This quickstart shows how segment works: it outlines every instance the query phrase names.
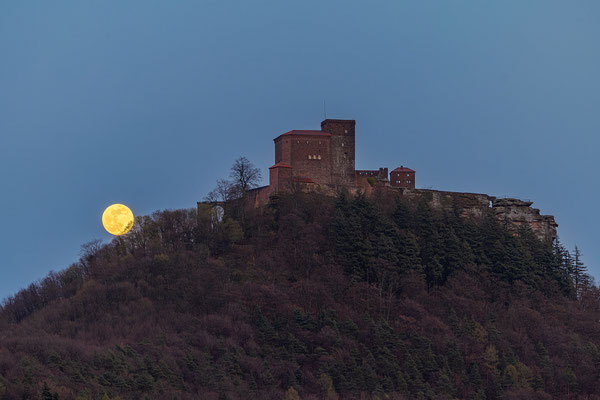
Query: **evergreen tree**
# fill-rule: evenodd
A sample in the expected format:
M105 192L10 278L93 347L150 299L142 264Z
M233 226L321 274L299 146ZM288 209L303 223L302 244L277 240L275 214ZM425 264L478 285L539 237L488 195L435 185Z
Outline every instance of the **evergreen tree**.
M482 383L482 379L480 375L478 365L472 362L469 368L469 381L473 387L480 387Z
M373 355L370 351L367 356L363 362L362 369L362 373L366 390L372 393L376 390L378 383L379 379L377 375L376 368L376 362Z
M473 400L486 400L487 398L485 390L482 388L480 389L479 389L473 398Z
M449 397L454 397L454 388L450 379L449 376L448 372L444 370L441 370L436 385L441 393L446 395Z
M56 392L52 393L47 383L45 382L44 381L42 391L40 397L41 400L58 400L59 398L58 394Z
M577 391L577 378L571 366L569 365L564 369L563 374L563 378L567 387L567 394L569 397L571 393Z
M394 211L392 215L392 218L394 222L399 229L407 229L411 228L412 224L412 214L409 208L405 202L400 197L396 197L396 206Z
M460 332L460 325L459 320L455 311L454 308L451 308L449 313L448 314L448 325L454 333L454 334L458 336Z
M448 364L452 371L455 373L462 371L464 364L463 358L458 347L457 341L451 341L446 346L446 355L448 362Z
M587 274L587 268L584 264L582 260L582 255L580 250L576 245L572 262L572 271L573 283L575 288L575 292L578 298L581 298L581 295L584 288L590 284L590 280Z
M423 379L422 373L419 369L415 360L410 353L406 353L403 369L405 374L404 377L408 387L411 392L415 394L424 390Z

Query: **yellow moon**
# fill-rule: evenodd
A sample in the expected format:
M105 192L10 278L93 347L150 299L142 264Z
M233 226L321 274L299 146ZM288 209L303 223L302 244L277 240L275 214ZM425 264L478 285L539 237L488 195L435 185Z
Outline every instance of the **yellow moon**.
M120 204L114 204L108 207L107 207L102 216L102 222L105 229L110 233L114 235L123 235L130 231L134 223L134 216L131 210L127 206Z

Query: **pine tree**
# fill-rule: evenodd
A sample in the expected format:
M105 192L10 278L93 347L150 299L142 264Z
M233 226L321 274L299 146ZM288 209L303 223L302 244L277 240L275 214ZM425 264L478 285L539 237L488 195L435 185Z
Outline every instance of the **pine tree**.
M263 315L261 309L257 309L256 325L259 331L259 336L264 342L268 344L275 345L278 337L277 333L269 321L267 317Z
M577 378L573 370L569 364L564 370L564 378L567 388L567 396L570 396L570 393L576 391L577 383Z
M423 378L422 374L417 365L414 359L409 352L405 357L403 368L405 375L405 379L408 387L411 392L416 393L422 391L424 387L423 382Z
M449 366L454 373L460 372L464 366L464 362L456 341L451 341L446 346L446 355L448 362Z
M41 395L41 400L53 400L52 395L49 388L48 384L45 382L44 382Z
M410 232L400 232L396 237L396 245L398 252L398 264L400 273L403 273L412 270L420 271L422 268L419 248L416 236Z
M376 368L376 362L373 353L369 352L366 358L363 362L362 368L362 372L364 379L364 383L367 391L372 392L376 390L378 383L379 379L377 375Z
M47 383L45 382L44 382L41 395L40 398L42 400L58 400L59 398L58 394L55 392L56 393L51 393L50 389Z
M482 379L479 372L479 369L476 363L471 363L470 367L469 368L469 382L475 387L479 387L482 383Z
M392 218L394 222L399 229L409 229L412 225L412 215L409 208L404 201L397 197L396 200L396 206L394 211L392 215Z
M450 379L447 371L442 370L439 375L436 385L439 389L440 389L441 393L448 395L448 397L453 397L454 393L454 388Z
M584 264L582 260L582 254L579 248L575 246L574 254L572 262L572 270L573 282L575 289L576 296L580 299L583 290L590 282L587 273L587 268Z
M564 271L566 271L567 275L573 280L574 272L574 268L573 259L570 252L566 249L562 248L562 257L563 267Z
M460 327L459 320L455 311L454 308L451 308L449 313L448 316L448 325L451 329L454 334L458 336L459 336L460 331Z
M428 286L430 288L437 285L442 285L444 282L444 268L440 261L440 258L435 254L425 266L425 274Z

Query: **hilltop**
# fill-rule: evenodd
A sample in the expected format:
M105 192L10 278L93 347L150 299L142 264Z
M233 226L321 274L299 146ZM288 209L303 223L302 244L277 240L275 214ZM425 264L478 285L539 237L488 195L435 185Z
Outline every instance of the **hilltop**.
M525 224L516 231L499 221L491 208L476 219L465 217L458 208L432 209L424 198L385 197L377 199L343 193L334 198L313 193L291 192L272 197L266 208L246 209L240 199L226 202L224 219L198 214L197 210L164 211L137 218L133 231L106 244L96 241L84 244L81 259L66 269L52 274L5 300L0 311L0 399L248 399L496 399L600 398L600 292L585 271L585 267L556 241L542 240Z

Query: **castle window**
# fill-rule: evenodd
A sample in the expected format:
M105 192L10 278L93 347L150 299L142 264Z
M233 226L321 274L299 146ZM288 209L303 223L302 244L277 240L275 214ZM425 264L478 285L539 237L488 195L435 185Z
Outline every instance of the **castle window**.
M344 143L342 143L342 147L344 147Z
M317 159L317 156L315 155L313 155L313 159Z
M320 160L321 159L321 155L318 155L318 159Z
M308 155L308 159L311 159L312 158L311 155Z
M348 132L347 128L345 131L344 129L344 133L348 133Z

